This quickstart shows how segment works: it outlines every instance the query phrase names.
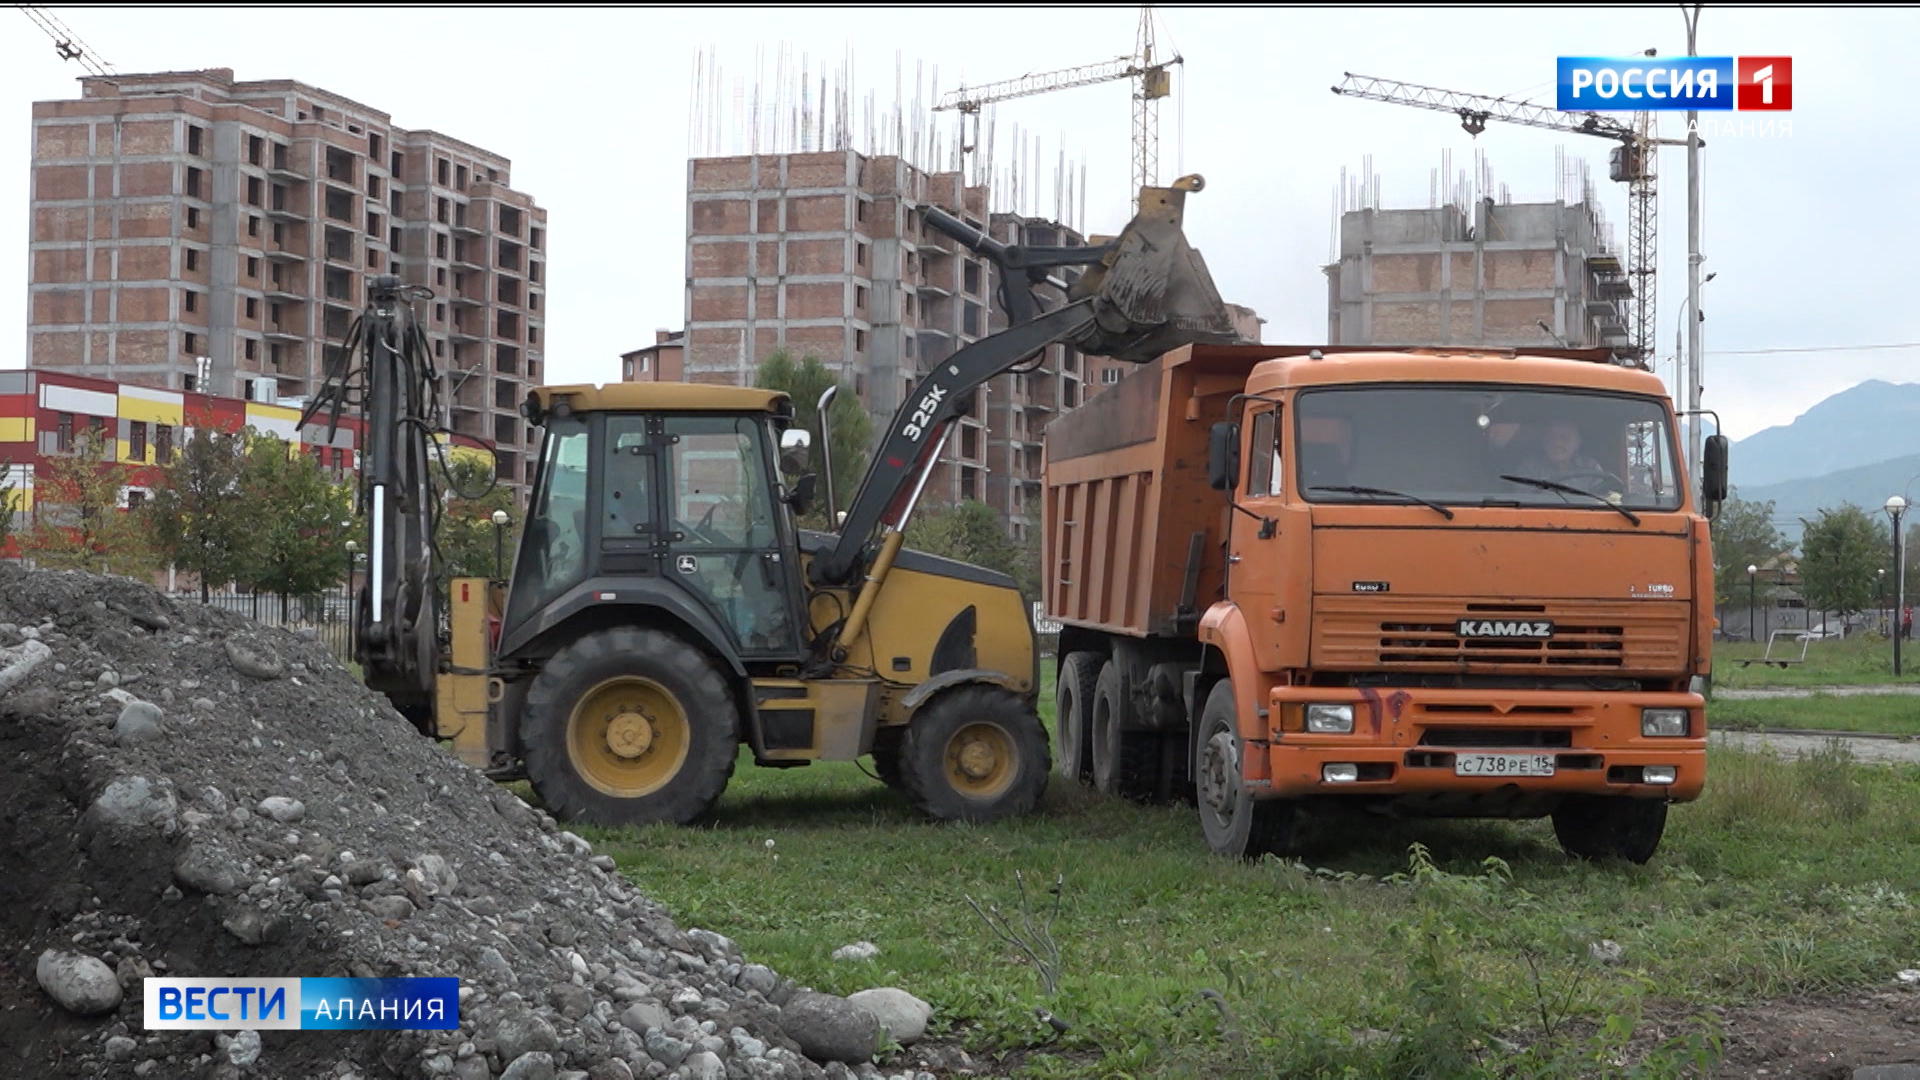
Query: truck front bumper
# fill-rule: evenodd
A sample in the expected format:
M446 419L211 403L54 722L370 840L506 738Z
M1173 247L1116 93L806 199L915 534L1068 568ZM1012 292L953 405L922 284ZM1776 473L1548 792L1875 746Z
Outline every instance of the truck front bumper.
M1706 777L1705 699L1694 693L1470 690L1414 688L1349 689L1283 686L1272 689L1265 720L1266 740L1250 740L1243 756L1243 780L1257 798L1338 795L1404 797L1431 804L1436 813L1457 805L1463 813L1483 812L1488 804L1510 804L1523 814L1567 794L1603 794L1687 801L1698 797ZM1303 716L1308 704L1348 705L1353 711L1353 731L1345 734L1308 733ZM1641 729L1644 709L1685 709L1689 718L1684 736L1646 736Z

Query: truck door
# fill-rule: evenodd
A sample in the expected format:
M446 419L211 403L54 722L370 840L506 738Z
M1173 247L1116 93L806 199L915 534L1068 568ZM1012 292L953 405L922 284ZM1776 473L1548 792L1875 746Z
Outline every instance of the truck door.
M1283 444L1280 406L1255 400L1244 425L1244 479L1235 499L1250 513L1232 513L1227 572L1228 594L1240 608L1253 637L1254 653L1265 671L1279 667L1279 643L1275 615L1281 601L1279 585L1288 569L1280 564L1284 549L1279 533L1287 517L1281 511L1284 493Z
M773 457L763 421L748 416L670 416L665 419L663 444L666 463L667 545L664 572L697 595L732 634L743 658L794 659L799 653L797 567L783 553L782 534L774 500Z

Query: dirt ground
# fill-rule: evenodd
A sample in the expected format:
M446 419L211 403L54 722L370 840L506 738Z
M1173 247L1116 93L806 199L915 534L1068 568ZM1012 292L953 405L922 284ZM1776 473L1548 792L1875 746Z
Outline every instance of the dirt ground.
M1723 1026L1723 1056L1712 1075L1717 1078L1773 1077L1818 1080L1848 1080L1858 1068L1875 1065L1913 1064L1920 1069L1920 990L1898 988L1882 992L1779 1000L1707 1009ZM1646 1046L1693 1029L1699 1008L1681 1003L1666 1003L1650 1010L1636 1042Z

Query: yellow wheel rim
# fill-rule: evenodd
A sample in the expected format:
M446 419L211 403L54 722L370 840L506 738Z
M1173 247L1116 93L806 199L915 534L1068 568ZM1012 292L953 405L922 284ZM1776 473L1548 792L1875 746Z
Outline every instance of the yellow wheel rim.
M977 722L962 727L951 736L945 749L944 760L949 781L955 790L970 798L987 799L999 796L1012 785L1017 769L1016 751L1012 738L1003 728L991 723Z
M686 760L690 743L690 720L675 696L658 682L638 676L618 676L599 683L581 697L570 714L567 739L569 758L576 773L597 790L618 798L638 798L657 792L679 773Z

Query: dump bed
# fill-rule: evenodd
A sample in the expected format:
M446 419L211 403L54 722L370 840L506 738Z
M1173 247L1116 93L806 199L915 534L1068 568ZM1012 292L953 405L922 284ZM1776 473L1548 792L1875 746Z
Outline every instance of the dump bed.
M1065 623L1130 636L1191 636L1198 614L1220 597L1227 501L1207 484L1208 433L1212 423L1230 418L1226 407L1257 363L1298 350L1269 346L1196 346L1172 352L1135 370L1083 406L1054 420L1045 431L1043 552L1046 614Z

